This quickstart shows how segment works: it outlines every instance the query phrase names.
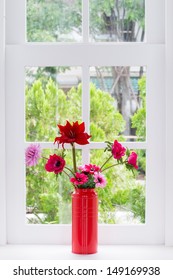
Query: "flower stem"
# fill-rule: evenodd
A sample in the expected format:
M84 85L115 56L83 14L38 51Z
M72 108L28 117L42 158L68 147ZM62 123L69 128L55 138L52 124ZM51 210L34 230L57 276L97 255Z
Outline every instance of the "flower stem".
M65 171L63 170L64 173L70 178L71 178L69 174Z
M112 155L102 164L104 165L102 165L100 170L103 171L102 169L105 165L112 157ZM104 170L105 170L105 169L104 168Z
M125 161L121 163L117 163L107 167L102 170L102 172L108 169L118 165L121 164L123 164L127 161Z
M44 157L43 155L42 158L48 160L48 158Z
M102 172L103 172L108 169L115 166L119 165L119 163L115 163L117 164L114 164L103 169Z
M74 172L69 168L65 166L64 168L71 172L73 175L74 176L75 176Z
M76 160L76 158L75 145L76 144L72 143L72 151L73 165L74 173L78 172L77 171Z

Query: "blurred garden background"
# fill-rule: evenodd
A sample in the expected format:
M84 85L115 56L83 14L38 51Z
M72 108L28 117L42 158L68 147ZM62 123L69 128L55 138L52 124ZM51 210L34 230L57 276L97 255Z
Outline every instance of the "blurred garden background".
M91 142L100 142L117 140L123 142L144 142L146 138L146 73L147 69L143 66L110 66L100 67L92 64L89 70L90 80L90 92L88 92L90 99L90 126ZM58 133L57 124L65 124L66 120L82 122L82 67L62 66L60 67L26 67L25 112L25 117L26 142L53 142ZM120 166L104 171L107 179L107 186L103 189L97 189L99 197L99 222L110 224L138 224L145 223L146 163L146 149L137 149L139 167L134 176L131 172ZM41 159L39 165L35 167L26 168L26 215L27 223L56 224L66 224L71 223L71 195L73 188L67 177L63 175L56 178L55 174L47 173L44 168L45 159ZM94 42L140 42L145 40L145 11L144 0L98 1L90 0L89 5L89 41ZM78 43L82 41L82 6L80 0L27 0L27 34L29 42L74 42ZM101 165L107 157L103 150L90 149L90 163ZM71 150L66 150L66 162L69 167L72 163ZM77 164L82 165L82 152L79 148L77 152ZM57 151L44 148L44 156L46 157Z

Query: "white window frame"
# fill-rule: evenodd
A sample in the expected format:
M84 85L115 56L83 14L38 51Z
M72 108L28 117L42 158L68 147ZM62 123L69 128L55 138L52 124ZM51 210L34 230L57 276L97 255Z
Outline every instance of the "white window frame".
M89 66L136 65L147 65L147 91L152 92L152 96L147 95L147 143L126 143L129 148L147 148L147 187L146 194L147 198L146 215L147 224L135 226L109 225L99 225L99 244L173 244L173 222L170 221L171 217L170 210L173 210L170 196L173 192L170 184L171 180L170 176L172 167L171 160L172 151L167 148L167 203L165 204L165 118L165 81L164 77L165 61L165 39L164 0L146 0L147 28L147 43L113 44L88 44L87 26L88 22L88 1L83 1L83 12L84 16L83 27L85 31L84 44L25 44L25 17L24 13L25 5L23 0L10 1L6 0L6 7L6 88L6 155L2 153L2 158L6 159L6 185L5 181L5 169L1 169L3 178L2 182L0 202L4 201L0 206L0 222L4 228L0 236L0 243L4 244L7 239L7 243L43 243L70 244L71 234L71 225L25 225L25 213L24 166L24 105L24 80L24 66L56 66L60 65L83 66L83 91L85 95L82 102L89 98L87 94L89 90ZM166 59L166 66L168 70L173 60L171 55L172 39L170 26L171 22L171 11L172 5L171 0L166 0L166 10L167 14L166 45L167 54ZM170 120L171 106L170 97L171 81L171 76L167 74L166 78L167 84L167 122L169 126L169 132L167 129L167 147L170 147L170 137L172 130ZM2 114L1 128L5 133L4 108L5 102L4 97L3 74L0 77L2 79L1 106L0 114ZM84 160L88 160L88 148L104 147L102 143L91 143L84 153ZM87 130L89 127L89 104L83 115ZM2 64L1 68L3 73L4 50L4 42L1 42L0 48ZM7 188L7 208L5 204L5 184ZM1 147L5 147L5 136L1 141ZM105 58L105 49L107 49L110 55ZM0 8L3 25L4 25L2 10ZM155 104L155 112L150 104ZM48 147L49 143L45 143L42 147ZM7 236L5 224L7 220ZM1 0L2 5L4 9L4 1ZM166 219L164 210L166 204ZM166 236L165 233L165 220L166 222ZM16 103L16 99L21 102ZM87 56L87 64L85 58Z
M5 3L4 1L0 1L0 39L1 37L0 44L0 129L1 133L0 142L0 159L1 157L0 164L0 215L0 245L6 243L6 183L5 164L6 160L5 151L5 75L5 23Z
M165 244L168 246L173 246L173 221L172 217L173 209L173 201L172 203L173 194L172 173L173 163L172 158L173 160L172 141L173 134L172 115L172 109L173 99L172 90L173 56L173 18L172 14L173 8L173 1L167 0L166 3L166 17L165 42L166 42L165 46L166 68L165 90L166 92L166 115L165 113L166 118L165 125L166 129L165 150L166 163L165 168L165 176L166 174L165 181Z

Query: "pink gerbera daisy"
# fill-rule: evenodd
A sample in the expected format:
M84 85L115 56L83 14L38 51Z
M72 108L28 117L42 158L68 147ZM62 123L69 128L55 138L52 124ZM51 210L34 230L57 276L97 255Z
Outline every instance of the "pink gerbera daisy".
M94 182L96 183L96 187L100 187L103 188L106 186L106 182L107 183L105 178L104 175L103 175L100 173L95 173L94 176Z
M32 145L28 146L25 152L25 157L26 165L29 166L33 166L37 165L39 158L40 160L41 154L41 148L39 144L30 144Z
M75 177L73 177L70 179L70 183L71 182L75 185L81 185L85 184L88 180L88 177L84 174L77 172L75 173Z

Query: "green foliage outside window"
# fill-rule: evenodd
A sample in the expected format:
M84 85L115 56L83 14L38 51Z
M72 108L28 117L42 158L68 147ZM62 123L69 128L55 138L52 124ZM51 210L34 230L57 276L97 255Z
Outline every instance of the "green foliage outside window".
M146 134L146 78L144 75L138 82L139 89L141 101L142 101L142 105L132 117L131 119L132 121L132 127L136 129L136 133L139 137L139 141L144 138L145 140ZM139 159L141 173L142 171L143 173L146 167L146 154L145 150L141 150L143 151L139 151Z
M44 42L69 41L76 41L69 38L69 36L67 40L67 35L74 30L81 36L81 10L82 12L81 0L74 0L72 4L70 4L65 0L48 0L50 1L42 0L27 0L27 35L28 41L33 42ZM64 35L62 38L62 34Z
M65 123L65 120L73 121L75 120L82 121L82 112L81 103L82 89L81 85L73 88L66 93L58 87L55 82L56 71L54 67L47 67L43 68L38 68L36 75L32 76L32 71L28 75L30 79L26 87L26 141L42 141L53 142L57 132L56 123ZM30 218L29 223L69 223L71 219L70 208L72 187L67 178L62 175L57 178L53 174L45 172L44 168L45 160L42 158L39 165L34 168L26 168L26 183L27 211L34 213L34 217ZM53 1L49 0L27 0L27 37L29 42L42 42L71 41L70 35L73 31L81 38L81 27L82 17L81 0L71 0L76 5L69 5L70 0L57 0ZM94 40L103 40L99 38L106 34L106 40L111 41L116 39L118 41L143 41L144 38L145 22L144 12L145 14L144 0L133 0L114 1L90 0L90 37ZM133 176L128 172L120 168L111 169L105 174L107 178L107 185L104 190L98 191L99 195L99 221L103 223L114 223L118 222L115 214L115 210L131 211L134 215L141 223L145 222L145 191L144 180L135 180ZM90 84L90 97L91 101L90 108L90 133L93 135L91 141L97 141L114 140L115 136L120 136L124 129L126 124L124 118L113 105L115 100L108 93L98 89L92 84ZM140 96L142 100L142 105L131 119L133 128L136 130L136 135L145 140L145 117L146 113L145 96L145 78L141 78L139 82ZM136 175L138 179L145 176L145 150L139 150L139 170ZM90 155L91 157L91 163L100 164L103 160L103 151L99 150L92 150ZM67 151L66 160L68 165L71 165L71 151ZM77 156L77 165L81 165L81 151L79 150ZM44 150L44 156L47 157L52 151L48 150ZM65 71L62 66L61 72ZM124 138L118 138L119 141ZM117 19L115 22L115 14ZM48 80L49 77L53 78Z
M70 121L78 120L81 121L81 102L82 88L80 83L77 87L72 88L66 93L57 87L54 81L49 79L46 85L42 85L41 80L36 80L33 84L26 87L26 141L43 141L54 142L54 139L57 134L57 123L65 123L66 119ZM45 161L43 158L38 166L26 169L27 209L31 209L30 211L35 214L34 219L30 219L29 223L69 223L71 219L70 209L72 187L67 178L62 175L57 178L54 174L48 173L44 170ZM104 190L97 190L99 194L99 221L102 223L116 223L115 210L121 210L131 211L138 220L143 223L145 220L145 189L144 185L141 181L135 180L131 173L120 167L105 172L107 179L107 185ZM114 100L109 94L98 89L92 84L90 84L91 112L91 123L90 127L92 136L91 141L95 141L95 139L102 141L115 139L124 129L125 123L121 114L113 107ZM100 165L106 157L102 150L91 150L91 163ZM67 165L71 166L71 150L66 150L66 157ZM77 165L81 165L81 151L79 150L77 156ZM51 153L55 151L44 150L44 156L47 157ZM107 126L101 123L106 114ZM102 104L99 100L103 100Z

